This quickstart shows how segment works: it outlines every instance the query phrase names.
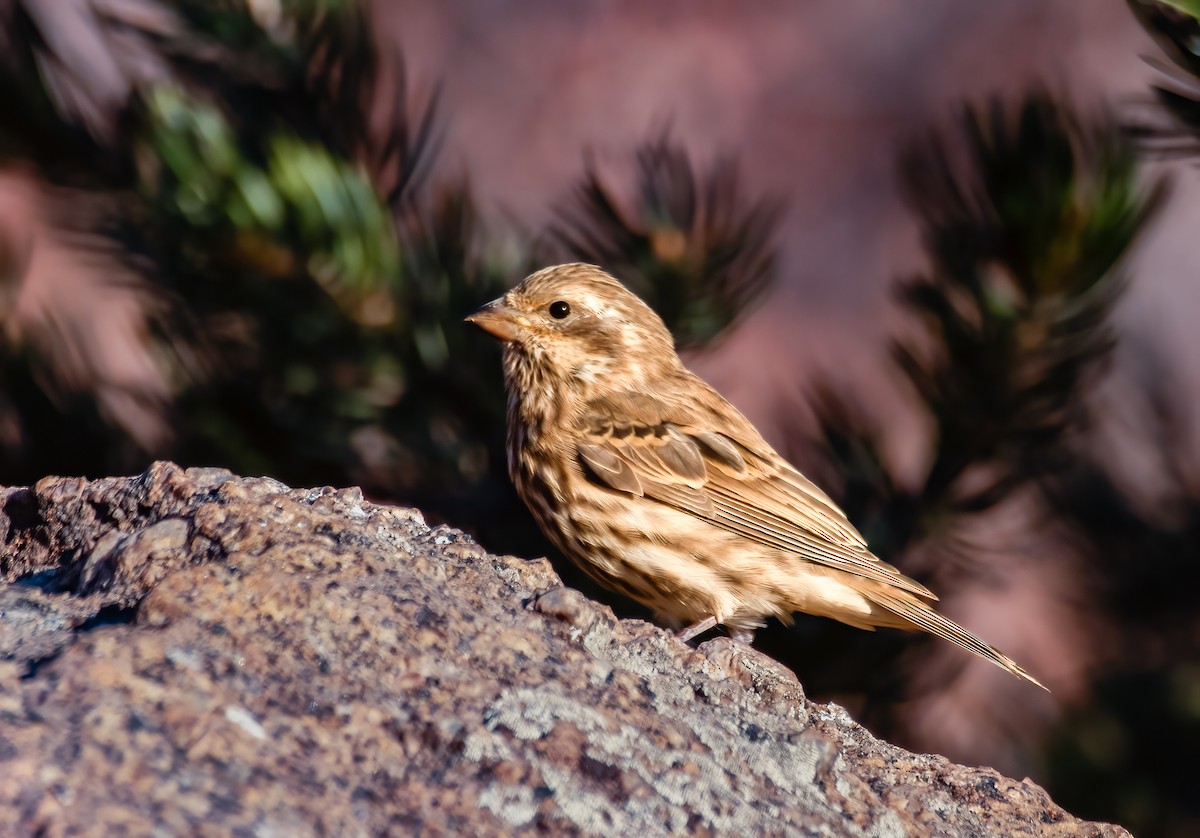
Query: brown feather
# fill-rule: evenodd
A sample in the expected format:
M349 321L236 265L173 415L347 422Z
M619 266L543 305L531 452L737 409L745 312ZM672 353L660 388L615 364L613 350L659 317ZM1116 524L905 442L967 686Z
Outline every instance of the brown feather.
M701 516L709 523L776 549L791 551L811 561L897 587L932 600L938 599L931 591L871 554L848 520L820 490L788 466L783 469L743 446L747 456L740 455L741 471L730 470L723 457L710 454L713 436L735 443L712 429L675 426L673 404L641 394L627 400L619 394L589 403L579 423L580 451L598 446L633 470L643 496L669 504L681 485L700 492L687 492L685 511L708 510ZM587 432L589 428L611 428L619 422L646 430L666 425L669 433L634 433L619 439L609 433L602 436ZM602 479L609 487L623 492L621 485ZM703 448L698 443L702 436L708 441ZM678 468L686 460L686 471Z

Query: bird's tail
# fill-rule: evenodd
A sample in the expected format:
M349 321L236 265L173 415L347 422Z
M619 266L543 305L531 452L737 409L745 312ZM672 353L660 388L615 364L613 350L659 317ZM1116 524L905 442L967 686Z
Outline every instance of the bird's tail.
M879 622L879 624L902 628L922 630L953 643L963 649L973 653L1049 692L1048 688L1001 651L983 641L956 623L935 611L924 603L901 596L896 596L889 593L872 591L865 595L875 605L899 619L895 622Z

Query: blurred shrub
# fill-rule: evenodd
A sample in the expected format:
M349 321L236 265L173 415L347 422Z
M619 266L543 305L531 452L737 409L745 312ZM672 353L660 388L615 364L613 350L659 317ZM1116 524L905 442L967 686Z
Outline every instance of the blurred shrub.
M137 396L153 426L147 432L119 409L105 411L104 375L71 371L61 346L84 358L97 348L70 317L62 318L54 340L18 340L2 385L14 397L2 405L15 440L0 469L4 481L32 480L49 469L88 474L140 469L151 456L226 466L242 473L266 473L295 484L358 483L377 496L407 500L485 532L493 544L545 549L516 503L502 464L503 403L495 346L461 324L462 318L550 257L594 259L619 269L636 260L632 278L691 345L710 340L757 296L771 278L774 209L742 200L730 161L698 175L684 151L661 136L636 153L638 175L632 190L586 170L571 224L548 233L489 229L475 207L469 183L436 182L430 177L437 136L436 96L417 109L410 103L399 61L375 47L363 7L351 2L248 3L129 0L79 23L31 4L9 3L5 14L22 35L2 66L28 107L0 118L7 159L33 165L40 179L72 191L69 204L106 199L104 219L82 222L91 254L74 282L119 285L137 296L141 326L132 337L107 333L153 364L161 381ZM126 75L107 89L88 76L97 43ZM139 61L131 69L120 57L132 38ZM80 444L64 451L57 440L69 436ZM61 213L50 222L65 231Z

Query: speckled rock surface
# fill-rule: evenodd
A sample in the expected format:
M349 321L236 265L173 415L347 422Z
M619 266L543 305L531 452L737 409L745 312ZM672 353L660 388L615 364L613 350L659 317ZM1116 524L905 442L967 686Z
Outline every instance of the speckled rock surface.
M492 556L456 530L427 527L417 511L367 504L355 489L292 490L274 481L157 464L140 477L89 481L48 477L33 488L0 490L0 835L194 834L275 836L400 834L801 835L1119 836L1121 828L1075 820L1035 785L898 749L875 739L835 706L810 704L790 671L723 638L693 649L647 623L615 620L609 610L563 587L547 561Z

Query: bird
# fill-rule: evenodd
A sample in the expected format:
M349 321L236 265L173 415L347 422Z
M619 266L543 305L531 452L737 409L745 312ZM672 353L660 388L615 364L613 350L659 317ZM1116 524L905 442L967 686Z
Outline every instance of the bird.
M501 341L506 403L506 450L509 475L523 501L548 539L595 581L646 606L685 642L719 625L736 641L749 644L771 616L789 625L796 611L830 618L860 629L891 628L923 631L942 638L1043 689L1048 689L1015 661L932 608L937 595L876 556L836 503L773 449L751 423L715 389L685 367L661 318L642 300L599 266L572 262L540 269L465 319Z

